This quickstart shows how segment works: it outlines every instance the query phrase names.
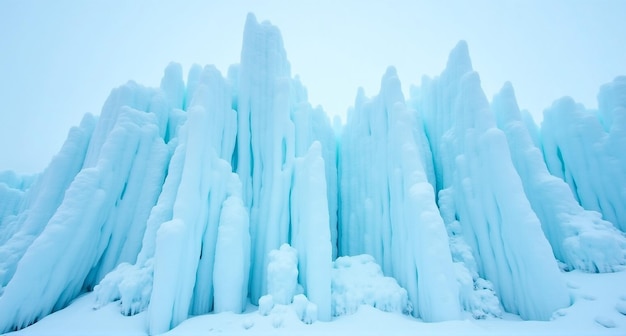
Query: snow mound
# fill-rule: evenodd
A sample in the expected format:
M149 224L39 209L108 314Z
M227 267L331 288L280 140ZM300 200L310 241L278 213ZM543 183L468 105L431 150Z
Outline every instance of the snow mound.
M146 266L141 268L136 265L132 265L127 263L122 263L106 276L94 289L96 296L94 308L99 309L111 302L118 300L120 301L120 310L123 315L128 316L134 315L147 309L152 291L153 275L153 270L152 259L150 259Z
M303 294L298 294L294 296L291 304L285 304L275 303L272 295L268 294L263 296L259 299L259 304L258 313L262 316L268 316L272 318L272 322L275 328L282 327L284 316L286 314L290 314L295 313L299 320L306 324L311 324L318 320L318 308L316 304L312 302Z
M296 292L297 287L298 271L297 265L298 261L297 256L297 251L288 244L282 244L280 249L270 251L269 256L269 261L267 273L268 294L272 296L274 303L286 305L290 304Z
M333 264L332 277L332 305L333 316L349 315L355 313L360 305L369 305L383 311L390 312L410 313L412 308L408 300L407 291L398 285L395 279L384 276L380 267L371 255L364 254L356 256L347 256L338 258Z

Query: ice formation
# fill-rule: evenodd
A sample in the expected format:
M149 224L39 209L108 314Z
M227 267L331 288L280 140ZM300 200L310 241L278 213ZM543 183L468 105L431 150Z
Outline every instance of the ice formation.
M452 51L446 68L440 77L423 81L422 92L413 91L418 95L416 109L423 115L425 128L432 147L437 187L442 214L448 225L455 225L457 220L461 233L471 248L479 273L494 284L494 288L506 310L518 314L526 319L549 319L553 311L569 305L569 297L548 242L542 232L539 220L532 210L523 190L521 180L513 165L504 133L495 127L495 120L480 86L480 80L477 73L473 71L466 44L462 41ZM533 280L534 274L543 278L541 284ZM542 301L542 305L535 305L536 301Z
M570 267L592 272L610 272L624 261L626 248L626 240L611 223L602 219L599 212L584 210L575 199L570 188L563 180L550 174L544 161L541 150L535 146L517 105L512 85L508 82L493 99L493 108L498 120L498 125L505 133L515 167L522 181L526 195L534 211L541 221L545 235L549 240L555 256Z
M387 274L395 277L401 286L406 288L413 307L413 314L429 321L438 321L458 318L461 310L450 250L444 224L436 205L433 187L428 182L422 156L424 145L421 137L413 133L414 121L406 106L395 69L389 68L383 78L379 95L368 101L361 90L357 97L354 110L350 112L342 138L341 155L341 184L342 216L340 254L345 255L372 254Z
M466 311L476 318L502 315L503 309L527 319L548 320L554 311L571 303L558 267L595 272L615 271L626 263L626 155L626 77L619 77L599 90L599 111L589 111L569 98L558 99L546 112L541 127L519 109L510 83L488 103L463 41L453 50L445 70L436 78L425 78L406 100L395 69L391 66L382 77L379 94L369 99L361 89L344 125L333 125L321 107L312 108L300 79L292 77L279 29L250 15L246 22L240 63L231 67L225 77L214 66L191 66L185 81L180 64L167 65L160 88L147 88L131 81L112 91L98 118L87 114L79 126L71 129L61 150L43 173L31 177L0 171L0 332L22 328L65 306L85 291L96 291L95 309L117 300L122 314L131 315L146 311L147 333L164 333L192 315L229 311L241 313L250 301L265 315L289 308L304 324L350 313L365 303L383 310L411 314L428 322L461 318Z

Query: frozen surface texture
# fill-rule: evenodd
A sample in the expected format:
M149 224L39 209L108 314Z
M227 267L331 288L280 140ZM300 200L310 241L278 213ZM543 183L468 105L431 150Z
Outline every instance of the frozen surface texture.
M626 231L626 164L624 150L626 139L626 77L618 77L612 82L602 87L598 96L600 111L589 111L569 97L561 98L545 111L541 131L544 157L551 174L566 181L576 199L585 209L601 212L603 219L612 223L622 231Z
M458 318L461 310L446 229L436 205L433 187L429 183L423 162L425 145L422 141L423 136L412 112L407 109L395 69L390 67L382 79L380 93L372 99L367 99L361 90L357 96L355 107L350 113L343 133L341 151L341 189L342 209L340 254L344 255L371 254L380 265L385 273L396 278L401 286L406 287L413 309L413 314L427 321L438 321ZM425 156L430 161L430 151Z
M423 81L421 90L416 98L416 108L423 117L433 153L437 188L442 215L454 235L460 234L471 250L480 276L492 282L495 290L506 310L518 314L525 319L549 320L554 310L569 306L569 297L550 246L541 229L541 224L525 195L521 180L513 165L505 134L497 128L488 102L481 88L478 74L473 71L466 43L461 41L452 51L446 68L439 78ZM534 281L535 277L542 277L542 282Z
M569 304L594 299L564 282L560 269L590 272L614 272L618 279L626 261L626 237L626 76L600 87L598 111L590 111L566 97L553 103L539 128L527 112L520 112L510 83L489 103L473 70L466 43L460 42L452 51L445 70L436 78L425 77L406 100L396 70L390 66L382 77L379 93L370 98L360 89L344 124L331 122L321 107L312 107L299 77L292 77L279 29L267 22L259 23L251 13L246 20L240 63L230 67L226 77L213 66L191 65L185 80L180 64L168 64L159 88L148 88L131 81L111 91L98 118L87 114L79 126L71 129L64 145L43 173L32 176L0 171L0 333L23 328L74 302L94 309L90 317L116 309L143 334L165 333L197 315L230 317L248 313L248 304L259 305L255 318L239 323L246 330L264 322L273 330L303 323L316 325L315 330L327 330L325 321L363 309L368 317L369 305L387 312L410 314L427 322L457 320L471 315L474 319L511 318L510 312L528 320L550 320L579 309ZM623 300L593 318L594 327L619 329L624 307Z
M332 276L332 287L333 315L337 316L353 314L358 310L361 305L368 305L387 312L410 313L413 307L408 299L407 291L398 285L397 281L393 278L384 276L380 267L371 255L362 254L350 257L340 257L333 263Z
M539 148L535 147L529 130L522 119L511 84L507 83L493 99L493 108L497 118L499 128L505 132L514 165L521 178L527 198L542 224L543 231L550 242L555 256L569 267L591 272L608 272L616 270L626 263L626 239L611 223L603 220L598 212L585 210L579 205L567 184L561 179L550 174ZM559 125L567 125L567 121L560 121Z

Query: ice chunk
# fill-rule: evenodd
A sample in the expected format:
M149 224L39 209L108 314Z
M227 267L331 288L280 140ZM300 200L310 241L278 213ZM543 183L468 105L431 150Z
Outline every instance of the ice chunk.
M266 316L270 314L274 306L274 303L273 296L268 294L263 296L259 299L259 310L258 310L261 315Z

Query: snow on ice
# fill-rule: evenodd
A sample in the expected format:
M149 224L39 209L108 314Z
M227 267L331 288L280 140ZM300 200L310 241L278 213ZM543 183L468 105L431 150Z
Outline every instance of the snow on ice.
M114 308L137 321L142 333L159 334L194 323L196 316L247 314L252 303L259 313L240 322L244 329L256 328L267 317L273 329L287 327L293 322L319 325L349 314L369 314L366 306L431 322L459 320L468 317L497 320L515 314L525 320L551 320L570 312L578 314L580 301L592 298L567 281L584 273L623 272L626 259L626 76L600 87L598 111L589 110L565 96L546 109L543 123L537 126L527 112L520 111L510 82L489 102L472 67L466 42L460 42L452 51L445 70L435 78L424 77L405 99L396 70L390 66L382 77L380 91L370 98L360 89L344 125L332 124L323 110L308 103L306 88L292 74L279 30L268 22L259 23L251 13L246 20L240 63L231 67L225 76L213 66L191 66L185 81L181 65L168 64L159 88L147 88L131 81L112 91L99 116L86 115L79 126L71 129L61 150L43 173L31 177L0 171L0 332L22 329L75 302L104 312ZM592 318L597 328L619 328L625 310L624 299Z

